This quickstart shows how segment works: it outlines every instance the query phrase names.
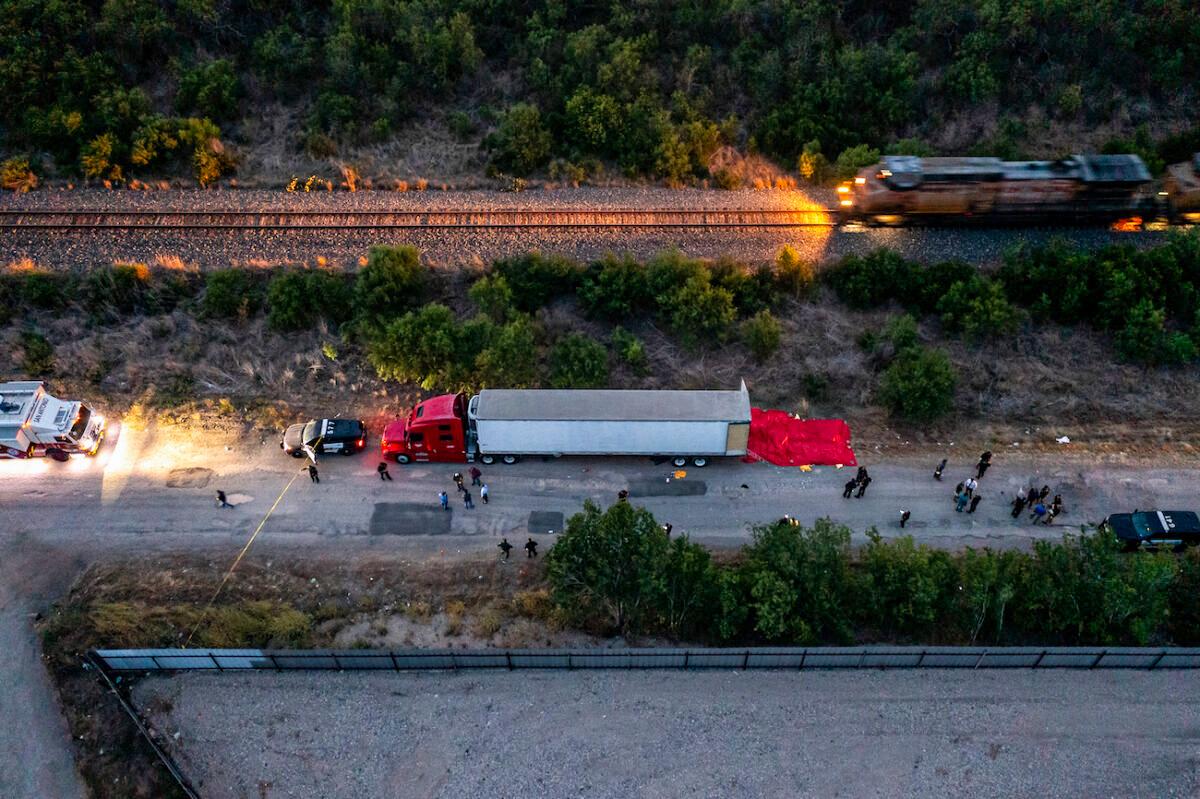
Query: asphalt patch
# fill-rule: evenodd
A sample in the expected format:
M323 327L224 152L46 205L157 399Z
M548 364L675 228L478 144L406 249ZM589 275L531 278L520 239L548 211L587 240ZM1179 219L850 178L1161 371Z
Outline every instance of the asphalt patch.
M166 486L176 488L202 488L208 485L214 473L211 469L200 467L188 467L186 468L176 468L169 471L166 481Z
M628 488L630 497L691 496L704 496L707 492L707 485L705 481L699 480L645 480L631 481Z
M453 510L442 510L440 506L415 503L375 503L369 527L369 535L445 535L450 533Z
M530 534L552 534L562 532L564 523L564 514L560 512L534 511L529 514L527 529Z

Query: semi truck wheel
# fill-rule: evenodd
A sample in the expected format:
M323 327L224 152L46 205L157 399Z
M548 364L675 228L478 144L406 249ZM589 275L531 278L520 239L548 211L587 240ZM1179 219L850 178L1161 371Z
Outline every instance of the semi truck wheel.
M675 467L681 468L687 465L687 459L684 457L675 457L672 462Z
M68 453L61 449L55 448L46 449L46 456L57 462L66 462L70 459Z
M692 459L692 463L695 467L700 468L706 466L708 462L707 458L703 457L696 457Z
M495 463L495 457L489 454L487 455L480 455L480 461L485 465L491 465Z
M405 454L397 454L393 457L396 463L402 465L408 464L411 460L409 456Z
M519 459L518 456L510 455L505 455L502 459L503 463L507 465L511 465L517 463Z

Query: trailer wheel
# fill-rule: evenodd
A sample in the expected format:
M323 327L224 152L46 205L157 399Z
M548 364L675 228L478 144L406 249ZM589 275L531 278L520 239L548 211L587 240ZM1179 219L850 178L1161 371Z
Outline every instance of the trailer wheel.
M488 454L484 455L480 455L480 461L485 465L491 465L495 463L495 456Z
M672 462L675 467L681 468L687 465L687 459L684 457L675 457Z
M60 463L69 461L69 457L68 453L61 449L57 448L51 448L46 450L46 456L55 461Z
M502 457L503 464L510 465L517 463L519 459L518 456L512 455L506 455Z
M409 455L405 454L397 454L393 457L396 463L402 465L408 464L411 460Z
M294 458L300 459L304 457L304 452L300 449L296 449L289 454Z
M703 457L692 457L692 463L695 467L700 468L706 466L708 462L707 458Z

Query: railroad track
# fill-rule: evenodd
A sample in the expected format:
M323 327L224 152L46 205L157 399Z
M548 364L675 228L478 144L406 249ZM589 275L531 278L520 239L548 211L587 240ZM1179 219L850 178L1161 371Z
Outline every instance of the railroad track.
M542 210L520 209L413 211L93 211L9 210L0 210L0 229L84 230L272 230L429 229L592 228L750 228L777 227L835 227L836 221L831 211L768 209L761 210L625 209L590 210L580 209Z

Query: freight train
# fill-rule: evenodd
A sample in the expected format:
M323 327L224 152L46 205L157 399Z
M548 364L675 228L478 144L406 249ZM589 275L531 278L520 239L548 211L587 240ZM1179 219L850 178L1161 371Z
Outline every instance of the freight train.
M1132 154L1076 155L1053 161L1006 161L992 157L924 157L896 155L884 156L879 163L860 170L855 178L838 186L839 212L843 220L879 224L961 221L1002 222L1102 222L1163 220L1174 223L1200 223L1200 153L1186 163L1171 165L1163 182L1157 185L1141 158Z

